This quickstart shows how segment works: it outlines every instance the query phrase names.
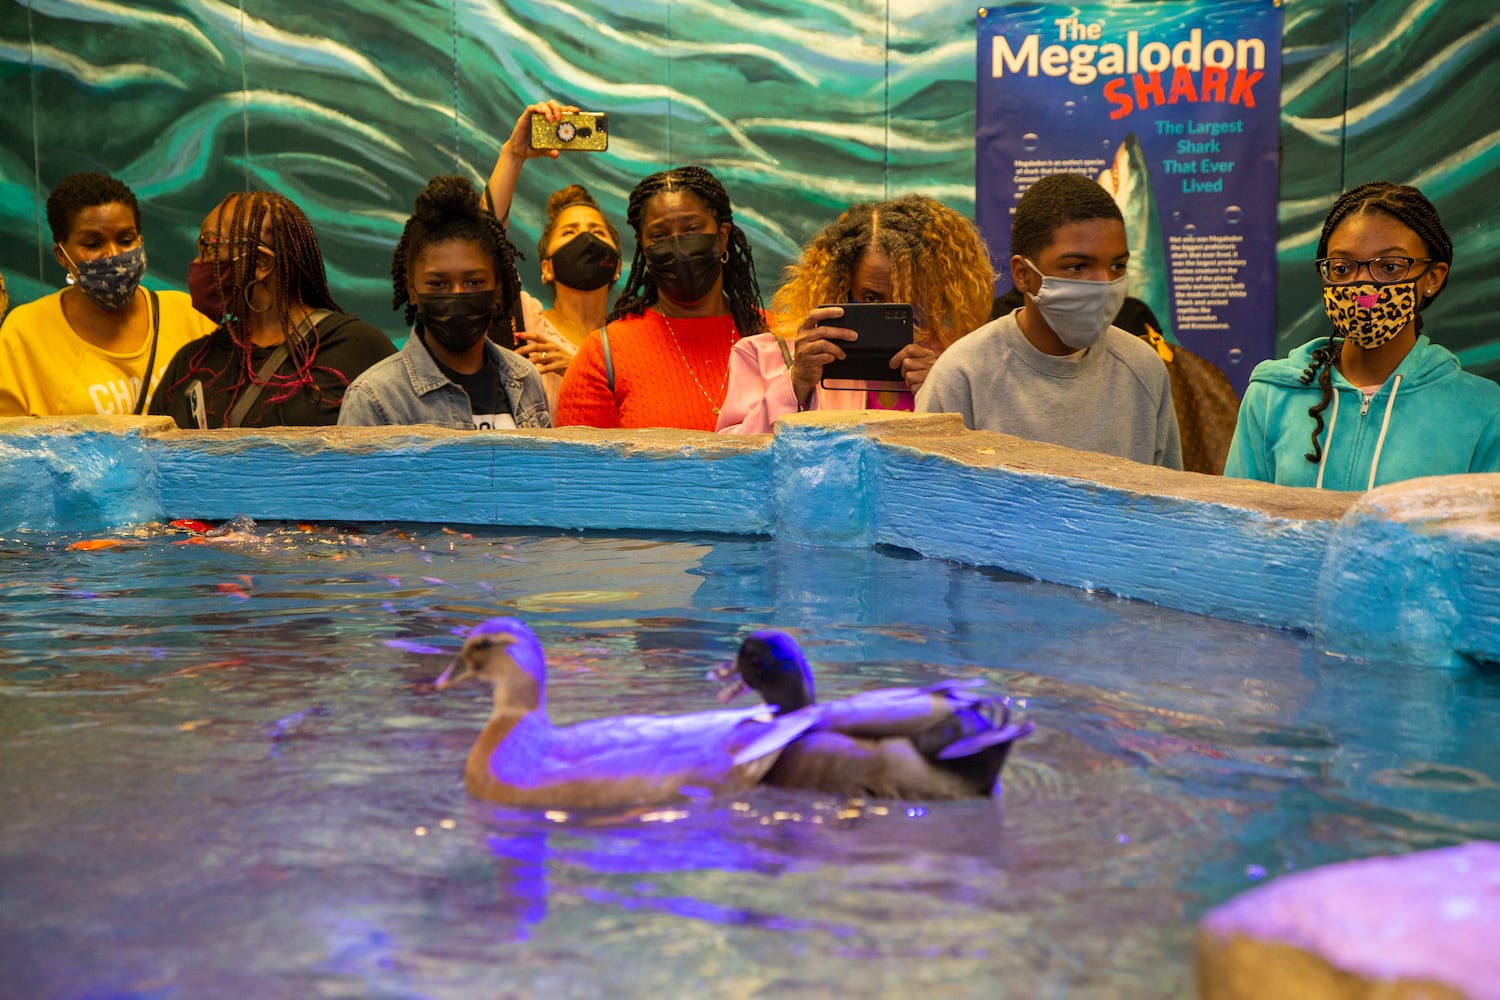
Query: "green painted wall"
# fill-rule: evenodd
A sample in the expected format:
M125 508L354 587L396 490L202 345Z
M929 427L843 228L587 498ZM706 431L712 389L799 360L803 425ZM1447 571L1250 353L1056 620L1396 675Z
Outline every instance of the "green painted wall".
M397 336L403 332L390 305L389 255L415 195L429 175L455 169L480 180L524 103L549 94L614 116L612 150L527 166L513 219L527 285L539 293L534 245L546 193L570 181L585 182L617 220L635 180L669 164L704 162L726 182L756 251L762 285L769 292L801 240L851 201L922 190L965 212L973 210L974 5L903 0L812 4L796 0L576 0L382 0L137 0L0 0L0 266L18 303L56 288L63 274L51 258L41 207L50 184L72 171L101 170L122 177L143 198L152 284L182 288L197 224L221 195L246 185L278 189L305 207L323 241L333 287L342 304ZM1419 185L1436 201L1456 240L1457 261L1448 290L1428 317L1428 330L1478 371L1500 374L1500 344L1492 317L1500 303L1500 253L1491 194L1500 178L1500 9L1479 0L1290 0L1285 6L1278 312L1279 351L1316 335L1325 323L1310 261L1322 217L1340 188L1380 177Z

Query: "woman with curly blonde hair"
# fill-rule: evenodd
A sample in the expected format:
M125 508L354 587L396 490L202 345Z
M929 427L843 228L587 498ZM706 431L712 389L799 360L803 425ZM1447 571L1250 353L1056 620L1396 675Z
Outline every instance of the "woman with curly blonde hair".
M716 428L721 432L764 433L783 414L814 409L913 409L912 398L941 352L988 319L993 296L993 272L986 246L972 222L933 199L917 194L886 201L856 204L816 234L785 272L783 285L773 297L772 308L777 317L774 332L741 339L731 354L728 394ZM905 387L894 391L822 387L823 366L846 355L840 344L857 340L857 332L835 325L843 313L838 303L901 302L914 306L915 339L891 358L892 379Z

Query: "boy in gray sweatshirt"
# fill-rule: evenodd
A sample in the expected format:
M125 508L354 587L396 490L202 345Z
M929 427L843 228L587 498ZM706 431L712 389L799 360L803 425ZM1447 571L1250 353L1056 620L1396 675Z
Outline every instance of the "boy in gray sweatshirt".
M969 429L990 430L1181 470L1182 454L1167 370L1157 353L1143 341L1110 324L1128 293L1126 269L1129 254L1122 214L1111 196L1093 180L1077 174L1055 174L1036 181L1018 201L1012 224L1010 269L1015 287L1025 294L1025 305L958 340L940 356L915 399L919 412L958 412Z

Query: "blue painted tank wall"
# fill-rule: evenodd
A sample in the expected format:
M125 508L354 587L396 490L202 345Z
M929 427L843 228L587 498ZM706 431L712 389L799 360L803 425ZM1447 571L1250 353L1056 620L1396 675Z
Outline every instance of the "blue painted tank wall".
M470 434L433 428L367 428L181 432L165 418L0 419L0 532L98 533L175 518L333 521L377 521L770 535L816 546L896 545L925 555L1006 570L1212 616L1313 632L1333 652L1447 666L1500 660L1500 474L1444 477L1396 484L1361 495L1305 490L1172 471L991 433L965 431L957 415L809 414L781 420L775 435L723 436L693 432L577 429Z

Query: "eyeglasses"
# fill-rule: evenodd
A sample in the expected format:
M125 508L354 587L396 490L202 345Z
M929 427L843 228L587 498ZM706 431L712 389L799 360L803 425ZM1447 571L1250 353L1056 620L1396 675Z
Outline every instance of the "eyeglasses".
M1364 261L1343 257L1320 258L1314 262L1324 283L1335 285L1351 284L1357 281L1360 269L1366 269L1374 283L1385 284L1400 282L1408 277L1414 264L1431 262L1433 258L1417 258L1402 256L1383 256Z

